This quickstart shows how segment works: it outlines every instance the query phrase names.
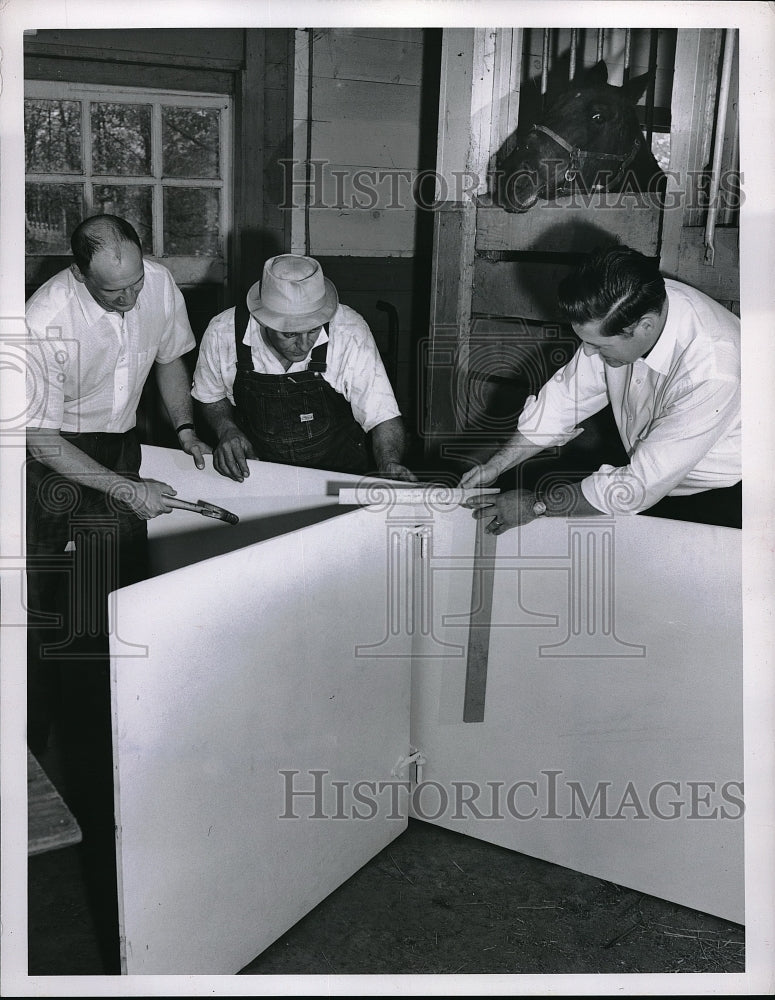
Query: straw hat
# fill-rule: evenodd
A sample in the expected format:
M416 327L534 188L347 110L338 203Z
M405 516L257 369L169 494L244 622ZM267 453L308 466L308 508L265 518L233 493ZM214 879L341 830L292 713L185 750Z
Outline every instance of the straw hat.
M268 259L264 266L262 280L251 287L247 295L247 306L250 313L264 326L286 333L311 330L329 321L333 316L338 306L338 294L332 282L324 277L319 261L307 256L284 254Z

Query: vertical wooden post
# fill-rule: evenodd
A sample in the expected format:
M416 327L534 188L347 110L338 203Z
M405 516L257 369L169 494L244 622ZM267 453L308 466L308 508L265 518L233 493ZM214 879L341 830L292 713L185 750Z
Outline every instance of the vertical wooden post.
M669 273L678 273L681 232L684 226L697 226L701 224L701 213L694 205L698 172L707 166L709 159L721 32L716 30L678 29L671 113L671 148L666 207L664 213L661 258L662 267Z
M437 173L439 196L435 220L429 346L424 362L428 368L426 409L422 421L426 461L453 456L454 446L448 444L465 426L469 337L471 324L478 196L487 193L487 177L493 155L517 125L522 38L520 29L444 29L441 60Z
M235 134L240 137L235 147L238 152L235 162L234 213L233 266L230 270L229 287L232 300L236 301L259 275L255 274L258 261L262 259L263 247L261 232L264 210L263 185L264 156L264 95L265 33L262 29L245 29L243 68L239 74L235 103Z
M458 361L459 340L470 313L471 277L467 259L473 255L464 238L464 205L453 195L468 166L471 137L471 97L474 39L474 29L445 29L442 40L437 167L438 200L435 217L429 340L427 355L422 361L428 370L426 409L422 422L425 456L429 463L443 455L443 439L456 431L460 423L454 398L455 370Z

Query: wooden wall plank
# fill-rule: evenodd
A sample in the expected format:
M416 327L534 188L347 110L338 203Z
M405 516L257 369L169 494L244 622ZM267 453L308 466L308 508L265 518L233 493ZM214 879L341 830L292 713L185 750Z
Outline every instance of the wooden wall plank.
M673 273L665 269L663 273L698 288L718 301L726 303L736 303L739 314L740 291L739 228L718 228L715 233L715 257L713 266L704 263L704 229L690 228L682 230L680 240L677 271Z
M392 168L371 166L366 163L351 163L335 162L316 163L315 167L312 209L327 208L360 212L370 212L376 210L386 210L391 212L404 211L413 215L416 207L413 195L413 181L417 172L409 166Z
M355 119L312 122L313 157L340 164L344 158L347 162L388 169L393 166L416 169L419 161L420 137L417 122L403 122L381 121L376 128L373 116L362 120Z
M313 254L326 256L355 255L369 256L373 255L404 256L413 256L414 213L401 210L361 210L313 209L310 213L310 240Z
M337 26L336 31L339 36L355 36L362 39L375 39L381 42L398 41L396 42L411 43L416 42L418 37L422 33L422 29L391 27L384 28L366 27L350 28Z
M506 261L493 261L477 258L475 262L472 307L473 313L491 316L516 317L538 320L561 321L556 302L556 290L559 283L574 265L562 263L541 263Z
M324 29L315 32L314 61L314 74L322 78L370 81L388 84L401 84L420 85L422 73L422 29L412 29L412 38L373 37L363 31L344 32L339 29Z
M509 213L497 207L478 207L476 251L523 251L577 253L586 252L594 246L617 240L649 256L654 256L658 253L659 211L647 195L594 195L587 206L579 198L569 197L550 202L541 202L526 213Z
M420 91L418 86L402 84L386 84L377 82L325 79L316 76L313 63L313 118L318 121L355 119L360 120L406 122L419 128L420 102ZM378 123L372 127L379 128Z

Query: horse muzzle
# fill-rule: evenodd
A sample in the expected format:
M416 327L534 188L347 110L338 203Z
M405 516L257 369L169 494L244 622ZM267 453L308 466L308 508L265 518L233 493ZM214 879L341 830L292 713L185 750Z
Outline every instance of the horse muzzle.
M498 195L497 202L505 211L520 213L530 210L537 202L545 190L545 185L541 183L537 172L526 167L521 167L513 172L501 178L498 185Z

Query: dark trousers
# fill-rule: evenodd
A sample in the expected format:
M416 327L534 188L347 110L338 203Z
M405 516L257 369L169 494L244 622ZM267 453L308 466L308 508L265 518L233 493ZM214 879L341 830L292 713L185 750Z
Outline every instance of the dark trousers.
M116 881L108 605L110 592L145 578L147 559L147 526L133 512L92 489L77 486L34 460L28 460L27 477L28 745L36 756L44 754L52 734L61 770L64 797L84 833L80 848L84 878L102 951L105 973L119 973L117 890ZM140 460L140 447L133 432L124 435L100 434L70 436L73 443L103 465L131 478L136 478Z
M706 491L686 496L664 498L652 507L641 512L643 515L708 524L713 524L742 529L742 481L733 486Z

